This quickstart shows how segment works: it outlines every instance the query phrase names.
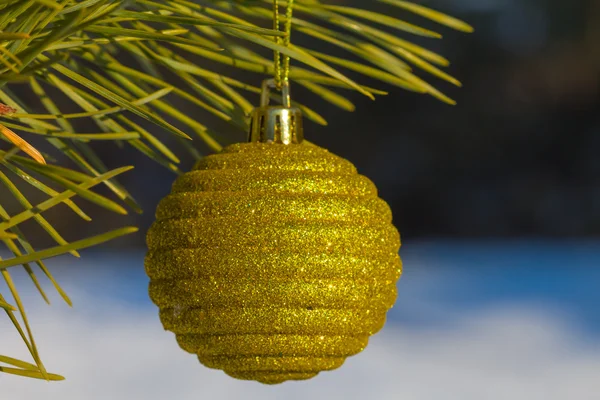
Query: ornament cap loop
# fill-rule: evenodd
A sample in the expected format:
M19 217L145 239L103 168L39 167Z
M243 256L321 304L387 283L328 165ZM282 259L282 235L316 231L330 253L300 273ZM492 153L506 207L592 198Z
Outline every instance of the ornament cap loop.
M283 81L281 87L282 105L278 106L269 106L272 88L277 88L275 81L271 79L264 81L262 85L261 105L253 110L251 117L249 136L249 141L254 142L288 144L300 144L303 140L303 131L302 114L299 108L291 107L291 102L289 82Z

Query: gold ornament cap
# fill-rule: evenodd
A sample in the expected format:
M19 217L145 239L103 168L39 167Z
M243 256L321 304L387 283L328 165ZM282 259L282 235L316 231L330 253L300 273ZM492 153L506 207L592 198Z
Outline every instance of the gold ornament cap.
M271 92L271 88L277 88L274 80L270 79L263 82L262 86L261 105L252 111L249 133L249 142L260 143L298 144L302 142L304 138L303 131L302 114L299 108L291 107L290 89L289 82L285 81L281 84L282 105L278 106L269 105Z

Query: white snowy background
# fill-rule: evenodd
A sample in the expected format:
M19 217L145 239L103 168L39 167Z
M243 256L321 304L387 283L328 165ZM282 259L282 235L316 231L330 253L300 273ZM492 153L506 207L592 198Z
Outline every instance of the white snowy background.
M493 400L600 400L600 325L599 321L600 245L555 243L504 243L498 244L428 243L414 244L404 251L405 273L399 284L399 298L383 331L374 336L364 353L348 359L341 369L321 374L312 380L272 386L234 380L220 372L202 367L194 357L179 349L171 333L163 331L155 308L146 297L147 280L143 271L143 252L119 253L85 252L79 262L63 257L48 262L75 303L74 309L64 305L54 292L49 308L33 290L23 273L14 271L25 301L42 356L49 370L66 376L66 381L49 383L0 374L0 399L19 400L50 399L64 400L313 399ZM30 360L25 348L7 318L0 318L1 354Z

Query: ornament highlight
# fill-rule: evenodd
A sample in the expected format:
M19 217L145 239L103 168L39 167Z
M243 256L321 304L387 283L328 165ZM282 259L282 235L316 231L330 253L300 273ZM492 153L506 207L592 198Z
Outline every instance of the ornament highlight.
M150 297L160 310L160 318L165 328L175 333L179 346L196 355L204 366L223 370L232 377L270 384L311 378L320 372L340 367L347 357L359 353L366 347L369 337L381 329L397 295L396 284L402 268L399 256L400 237L393 225L391 212L387 204L379 198L373 182L359 174L351 163L319 147L305 144L274 142L235 144L198 162L192 171L181 176L174 183L172 193L160 202L154 223L147 235L148 253L145 265L150 281Z

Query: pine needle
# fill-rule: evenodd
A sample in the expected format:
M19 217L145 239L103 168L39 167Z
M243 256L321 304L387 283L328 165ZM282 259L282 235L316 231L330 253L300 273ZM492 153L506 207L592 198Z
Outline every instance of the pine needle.
M4 136L7 140L13 144L37 162L41 164L46 164L46 160L38 150L15 133L4 125L0 124L0 135Z

